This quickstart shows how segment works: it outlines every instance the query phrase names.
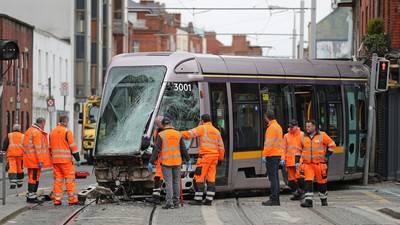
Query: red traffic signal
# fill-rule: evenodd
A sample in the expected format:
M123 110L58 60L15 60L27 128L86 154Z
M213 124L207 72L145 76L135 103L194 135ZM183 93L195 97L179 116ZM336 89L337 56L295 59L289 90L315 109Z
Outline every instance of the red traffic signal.
M15 41L9 40L0 40L0 60L14 60L19 58L19 49L18 45Z
M376 86L376 90L379 91L386 91L388 90L389 72L390 71L389 68L390 63L389 60L381 59L378 62L377 75Z

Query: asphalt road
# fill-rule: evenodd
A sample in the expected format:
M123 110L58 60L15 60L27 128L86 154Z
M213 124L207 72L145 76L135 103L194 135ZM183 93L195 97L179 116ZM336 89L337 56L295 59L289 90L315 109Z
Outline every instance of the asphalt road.
M281 195L281 207L267 207L261 206L261 202L265 200L266 196L242 197L226 197L217 199L212 206L189 206L185 200L184 208L165 210L160 206L154 207L141 201L131 202L121 202L117 204L91 204L72 219L70 224L102 224L106 225L115 224L147 224L165 225L210 224L214 225L225 224L239 225L292 224L325 224L330 225L349 224L400 224L400 185L393 183L382 183L365 187L351 184L337 185L330 189L328 199L329 207L321 207L317 192L314 196L314 208L310 209L300 208L299 202L289 201L290 194ZM49 202L21 214L7 224L61 224L80 207L64 205L57 208ZM95 183L93 177L77 182L78 189L83 189L86 185ZM44 176L47 180L43 180L44 186L51 184L50 172ZM89 166L85 169L90 171Z

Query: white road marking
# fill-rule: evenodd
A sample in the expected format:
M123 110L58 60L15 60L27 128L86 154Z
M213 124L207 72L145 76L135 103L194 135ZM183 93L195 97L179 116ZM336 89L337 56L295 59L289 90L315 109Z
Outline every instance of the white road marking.
M201 210L203 218L205 222L205 224L216 225L223 225L224 223L219 219L216 208L213 204L212 206L201 206Z
M271 213L274 213L272 214L278 215L274 217L276 218L290 223L296 223L302 219L298 217L292 217L288 212L284 211L276 211Z

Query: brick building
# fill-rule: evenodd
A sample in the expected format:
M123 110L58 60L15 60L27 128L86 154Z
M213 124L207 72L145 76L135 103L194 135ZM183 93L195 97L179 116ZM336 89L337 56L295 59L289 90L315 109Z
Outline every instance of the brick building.
M388 36L391 50L400 50L400 0L355 0L353 3L353 8L355 15L355 34L356 39L355 40L357 44L356 47L360 46L362 38L366 35L367 31L367 25L368 21L372 19L377 17L382 18L385 22L385 31Z
M0 81L3 88L3 94L1 100L1 125L0 136L2 141L5 136L12 128L12 126L17 118L22 127L23 132L31 125L32 105L32 78L33 32L33 27L30 25L18 20L3 14L0 14L0 39L11 39L17 41L20 49L20 56L18 61L8 62L5 61L0 63L0 70L2 75L7 69L9 70L4 75ZM16 113L16 107L17 103L16 94L16 85L17 69L20 69L20 82L21 86L20 97L20 111L18 115ZM8 69L8 67L11 62L11 67Z
M232 39L232 43L230 46L226 46L221 43L216 37L216 33L214 32L206 32L205 37L206 35L207 45L207 53L214 54L231 55L254 56L261 56L262 54L262 48L258 46L251 46L249 40L248 42L245 35L233 35Z

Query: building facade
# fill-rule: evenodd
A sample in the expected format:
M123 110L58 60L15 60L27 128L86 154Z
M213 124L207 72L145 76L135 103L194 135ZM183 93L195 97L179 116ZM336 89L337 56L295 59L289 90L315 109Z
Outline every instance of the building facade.
M262 56L262 48L258 46L251 46L245 35L233 35L232 38L232 43L230 46L226 46L221 43L217 38L215 32L207 32L205 33L207 49L207 53L213 54L230 55L254 56Z
M20 56L18 60L0 62L0 70L3 75L1 80L2 91L0 113L1 111L1 126L0 135L2 141L6 134L11 131L13 124L17 123L21 124L22 130L24 131L32 124L32 76L33 36L33 27L28 24L4 14L0 14L0 39L9 39L14 40L18 43L20 51ZM20 88L19 97L17 97L17 83L19 79Z
M67 114L70 119L69 127L73 127L74 117L74 108L73 108L75 100L74 95L73 59L71 53L72 46L67 42L49 33L35 28L33 36L33 99L32 118L44 117L47 121L45 129L46 131L50 131L50 126L54 127L58 120L60 114ZM55 101L55 111L50 113L48 112L47 101L49 94L49 80L51 83L51 94ZM68 96L65 97L61 95L61 86L63 82L68 84Z

